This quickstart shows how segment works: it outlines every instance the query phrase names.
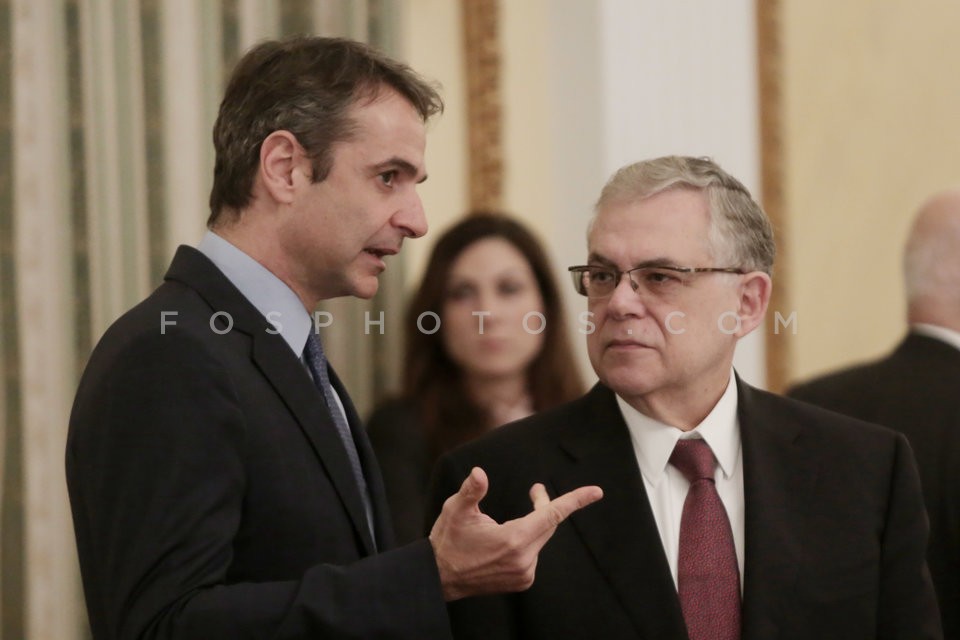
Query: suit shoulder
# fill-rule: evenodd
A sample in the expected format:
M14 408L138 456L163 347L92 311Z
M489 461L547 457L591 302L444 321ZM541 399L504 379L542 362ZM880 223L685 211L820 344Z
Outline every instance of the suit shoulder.
M584 423L589 415L592 392L587 395L497 428L477 439L459 447L449 454L455 457L477 461L492 457L502 460L528 457L549 442L554 442L563 437L575 425Z
M215 318L211 325L209 307L205 307L202 299L186 287L168 281L143 301L122 315L107 329L90 354L78 385L76 402L80 403L87 397L97 397L113 388L127 389L130 385L159 384L162 379L168 387L172 381L188 378L194 380L229 380L230 360L224 356L224 346L231 341L236 342L236 332L221 333Z
M192 332L202 328L206 334L211 332L211 320L216 324L215 312L197 291L176 281L166 281L143 300L118 318L111 326L106 335L113 331L121 330L132 331L144 330L158 333L185 329Z
M880 443L893 441L900 437L897 432L884 426L844 414L792 397L780 396L763 390L751 389L751 405L761 409L762 415L780 415L786 424L790 424L818 438L833 444L841 445L846 442L852 445L861 446L868 442Z
M817 400L851 393L875 385L882 372L883 361L872 361L851 366L808 379L789 388L786 393L787 396L801 400L818 404Z

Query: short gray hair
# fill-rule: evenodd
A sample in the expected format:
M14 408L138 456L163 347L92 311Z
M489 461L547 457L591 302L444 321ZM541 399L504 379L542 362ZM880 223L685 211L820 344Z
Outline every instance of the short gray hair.
M719 266L730 266L772 274L776 251L772 227L768 217L743 184L707 157L664 156L625 166L616 172L605 185L594 208L595 215L607 206L642 200L672 189L685 189L705 191L708 200L711 225L709 242L714 259L729 261Z

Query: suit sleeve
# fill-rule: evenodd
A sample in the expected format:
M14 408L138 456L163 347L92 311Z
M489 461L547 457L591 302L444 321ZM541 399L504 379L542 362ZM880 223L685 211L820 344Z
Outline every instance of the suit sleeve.
M889 496L887 518L882 544L878 639L924 639L942 638L937 602L926 562L927 542L929 527L920 486L919 476L909 444L903 434L897 434Z
M518 596L514 594L466 598L447 604L453 635L456 640L516 640L522 636L513 610ZM431 497L428 507L428 515L435 519L442 509L444 501L459 490L462 483L469 473L472 467L458 464L451 455L442 456L435 467L432 478ZM486 511L487 503L481 501L481 509Z
M174 339L146 336L92 359L79 389L72 416L67 454L67 475L90 619L96 640L130 639L291 638L448 638L449 631L432 547L426 540L345 566L315 565L296 580L250 583L229 576L233 544L244 510L246 425L228 374L200 340L181 334Z

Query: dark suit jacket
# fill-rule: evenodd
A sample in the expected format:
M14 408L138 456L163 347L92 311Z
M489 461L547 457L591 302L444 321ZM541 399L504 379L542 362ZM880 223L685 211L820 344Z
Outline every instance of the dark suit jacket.
M914 450L931 527L928 561L938 595L946 638L960 640L960 351L942 341L917 334L910 334L885 358L828 375L798 386L788 392L791 396L845 414L892 428L905 434Z
M410 638L447 638L450 633L432 549L426 540L375 556L360 497L344 449L322 400L301 362L269 324L208 259L192 248L180 247L161 288L117 321L98 344L82 377L72 413L66 458L68 482L88 611L95 638ZM346 409L372 495L378 549L392 546L389 518L377 464L345 389L331 376Z
M386 402L377 407L367 422L368 434L382 473L396 537L401 544L421 538L427 525L426 508L431 471L435 462L426 438L421 420L411 402L404 399L394 399Z
M884 638L940 638L935 598L924 561L927 529L916 471L906 439L893 432L738 384L745 494L745 548L743 638L790 640ZM481 507L496 520L511 519L530 511L526 491L533 482L544 482L553 496L579 486L595 484L604 488L604 500L570 516L540 554L534 586L525 593L453 602L450 614L456 638L591 639L682 639L687 637L679 601L627 429L612 392L598 383L583 399L507 426L440 459L436 474L433 506L477 464L489 473L490 491Z

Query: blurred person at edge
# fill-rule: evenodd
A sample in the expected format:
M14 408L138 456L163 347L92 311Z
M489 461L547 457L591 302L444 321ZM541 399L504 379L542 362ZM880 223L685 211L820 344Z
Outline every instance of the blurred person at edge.
M787 390L789 396L847 415L895 429L907 437L915 453L930 524L930 538L927 557L939 602L946 640L960 640L960 392L960 212L960 187L934 194L919 208L904 250L903 263L909 330L897 346L881 359L844 368L806 381Z
M380 463L398 542L421 538L425 525L425 504L431 470L439 455L496 427L575 398L585 390L571 348L561 300L546 252L531 231L513 218L497 213L475 212L447 230L434 246L421 282L407 312L402 395L379 405L368 422L368 433Z
M495 523L478 506L489 487L484 470L474 469L447 502L428 537L396 547L378 466L348 393L325 358L311 313L320 300L348 295L367 299L376 293L386 257L398 253L404 240L424 235L428 226L417 188L426 178L425 123L443 107L435 88L404 65L363 44L338 38L307 37L261 43L245 54L231 75L214 128L215 164L207 232L197 247L179 246L162 285L109 328L91 355L76 394L67 438L66 473L89 619L95 639L261 639L340 638L443 639L451 636L445 602L471 595L529 588L540 551L569 513L602 497L597 487L585 487L551 501L540 482L523 490L534 510L511 522Z

